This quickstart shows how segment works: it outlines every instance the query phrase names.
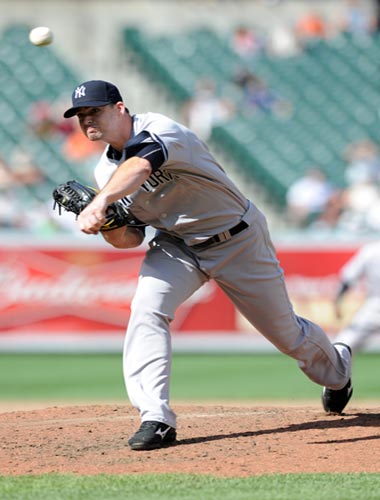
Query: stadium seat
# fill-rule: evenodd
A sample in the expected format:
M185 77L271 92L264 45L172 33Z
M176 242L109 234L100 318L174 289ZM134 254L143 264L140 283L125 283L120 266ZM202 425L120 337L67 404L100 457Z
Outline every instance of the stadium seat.
M228 95L235 99L237 114L231 122L219 125L214 128L211 140L234 158L247 177L260 182L271 194L275 192L279 206L284 204L286 191L290 184L312 165L317 165L326 171L337 185L344 185L344 163L343 152L349 143L364 137L376 138L379 127L380 90L377 79L380 48L380 37L376 35L361 39L342 34L331 40L318 42L308 47L301 55L284 58L265 55L249 60L240 59L232 50L229 44L229 33L224 36L208 28L201 28L174 36L156 37L134 28L125 28L126 47L146 66L148 60L163 85L170 89L182 87L182 92L176 90L179 101L190 96L198 79L204 77L214 78L220 93L230 89ZM280 95L291 102L292 112L285 117L263 113L248 115L245 109L240 108L242 100L237 89L231 91L233 78L237 71L244 68L256 74Z
M36 199L44 203L51 198L51 193L56 184L74 177L82 181L88 181L80 174L81 169L66 160L61 151L61 140L52 138L41 138L34 134L30 126L30 109L33 103L41 99L54 103L65 92L77 82L78 78L68 65L57 55L51 47L38 48L31 45L28 38L30 27L26 25L11 25L4 28L0 35L0 154L6 162L11 160L14 150L21 146L42 173L45 181L18 189L17 193L28 194L30 200Z

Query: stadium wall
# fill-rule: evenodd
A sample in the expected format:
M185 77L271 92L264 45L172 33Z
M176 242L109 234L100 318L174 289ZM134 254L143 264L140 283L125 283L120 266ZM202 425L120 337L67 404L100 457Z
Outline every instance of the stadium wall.
M123 251L112 249L100 240L96 243L64 239L38 242L14 239L0 245L0 352L79 352L117 352L121 350L126 326L130 312L130 305L136 286L140 264L143 258L146 248ZM342 325L346 323L359 306L363 297L363 290L357 289L345 302L344 316L339 323L334 316L332 301L336 290L339 269L358 248L358 244L316 244L310 245L294 244L278 245L278 256L285 273L290 296L297 313L318 323L333 337ZM209 282L180 307L172 324L173 347L175 351L214 351L240 352L273 350L272 346L240 316L231 303L214 282ZM374 342L368 348L373 349L377 347L378 342Z

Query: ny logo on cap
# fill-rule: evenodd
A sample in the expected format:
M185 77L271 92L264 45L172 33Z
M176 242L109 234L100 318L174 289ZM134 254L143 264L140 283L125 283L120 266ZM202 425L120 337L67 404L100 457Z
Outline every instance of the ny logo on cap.
M76 88L74 98L77 99L85 96L85 93L86 89L84 85L80 85L82 86Z

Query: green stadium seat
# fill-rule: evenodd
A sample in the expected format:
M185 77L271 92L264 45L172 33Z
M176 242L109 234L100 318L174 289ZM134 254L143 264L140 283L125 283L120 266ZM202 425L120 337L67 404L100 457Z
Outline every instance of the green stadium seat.
M251 71L263 79L269 86L291 102L294 111L286 117L261 113L248 115L244 109L239 109L242 100L237 88L227 94L235 100L238 112L234 120L214 128L211 140L219 147L230 153L247 177L258 181L272 193L277 193L279 205L284 205L287 187L309 167L317 164L328 173L335 184L344 185L344 163L343 152L349 143L364 137L377 138L379 127L380 89L378 78L378 65L380 49L380 35L360 39L343 34L331 40L317 42L300 55L285 59L264 55L246 62L231 51L228 35L224 37L208 28L202 28L175 36L155 37L134 28L127 28L125 32L126 47L130 50L144 63L141 67L152 66L156 74L169 89L182 87L182 92L177 90L179 100L191 95L199 78L208 76L214 79L221 94L229 87L236 72L244 68Z
M22 147L30 156L34 164L40 169L44 176L44 181L31 186L21 187L16 191L32 204L34 198L44 203L51 198L52 189L58 182L62 182L73 176L74 170L77 174L76 178L80 179L78 166L67 162L63 156L60 148L54 141L37 137L29 127L29 114L31 105L41 99L53 102L79 81L71 69L54 51L52 47L37 48L31 45L28 38L30 27L26 25L12 25L5 28L0 34L0 154L6 161L10 160L14 152L18 147Z

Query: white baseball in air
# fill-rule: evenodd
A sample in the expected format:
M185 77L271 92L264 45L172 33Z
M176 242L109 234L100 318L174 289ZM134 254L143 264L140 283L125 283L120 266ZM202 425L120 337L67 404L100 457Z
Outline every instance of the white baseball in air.
M53 34L50 28L46 27L37 27L33 29L32 29L29 34L29 39L32 44L38 46L42 46L49 45L53 40Z

